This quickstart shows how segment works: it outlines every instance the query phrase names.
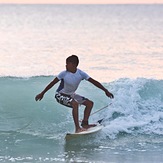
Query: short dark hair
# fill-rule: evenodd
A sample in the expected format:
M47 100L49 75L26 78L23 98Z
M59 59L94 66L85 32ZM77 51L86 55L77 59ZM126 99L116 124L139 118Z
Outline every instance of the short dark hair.
M79 62L79 60L77 56L76 55L72 55L70 56L66 59L66 62L70 62L77 65L75 66L78 66Z

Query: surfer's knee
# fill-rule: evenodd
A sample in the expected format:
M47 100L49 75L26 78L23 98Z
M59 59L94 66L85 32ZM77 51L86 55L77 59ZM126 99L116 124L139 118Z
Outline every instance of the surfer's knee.
M91 108L93 107L94 103L94 102L89 100Z
M88 99L85 103L85 106L91 108L93 107L94 103L93 101L89 100Z

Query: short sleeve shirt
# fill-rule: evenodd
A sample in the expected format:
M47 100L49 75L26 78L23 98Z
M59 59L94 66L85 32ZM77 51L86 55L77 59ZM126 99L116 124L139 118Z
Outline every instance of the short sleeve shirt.
M60 85L58 89L57 88L57 92L64 93L70 95L72 95L77 89L81 81L85 79L86 80L87 80L91 77L88 74L83 71L79 69L76 69L78 70L74 73L67 71L66 70L61 72L62 73L58 74L57 78L60 80L62 80Z

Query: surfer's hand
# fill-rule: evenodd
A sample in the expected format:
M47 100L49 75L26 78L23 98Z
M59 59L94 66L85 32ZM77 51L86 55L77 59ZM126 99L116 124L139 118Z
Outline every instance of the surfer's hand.
M42 93L38 94L35 98L36 101L40 100L39 101L43 98L44 95L45 94Z
M113 97L114 99L114 95L107 90L106 89L105 94L112 99Z

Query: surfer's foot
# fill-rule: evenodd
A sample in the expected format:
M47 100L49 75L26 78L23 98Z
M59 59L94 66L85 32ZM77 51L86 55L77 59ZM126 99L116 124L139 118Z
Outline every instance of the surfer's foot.
M86 129L97 126L96 124L91 124L87 125L82 125L82 127Z
M77 133L81 132L86 131L86 128L79 128L77 129L76 129L75 133Z
M88 121L82 121L82 122L81 126L86 129L97 126L96 124L88 124Z

